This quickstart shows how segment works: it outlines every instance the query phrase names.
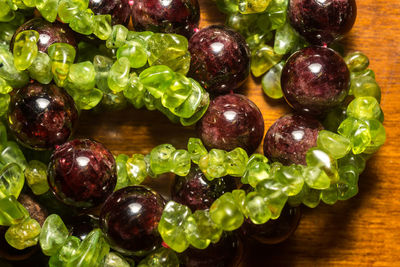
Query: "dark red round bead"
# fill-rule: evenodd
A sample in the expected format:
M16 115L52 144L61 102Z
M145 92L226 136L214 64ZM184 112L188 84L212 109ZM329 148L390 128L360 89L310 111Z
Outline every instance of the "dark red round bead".
M211 102L209 108L197 125L197 131L205 146L209 148L215 148L230 151L237 147L241 147L249 154L253 153L261 143L264 132L264 122L262 114L256 105L245 96L238 94L227 94L216 98Z
M8 114L9 119L8 121L10 129L20 143L30 148L40 150L47 149L51 149L55 146L63 143L68 140L78 120L78 112L72 98L62 89L53 84L44 85L36 82L14 92L11 97Z
M350 86L350 73L342 57L331 49L322 47L307 47L293 54L287 61L282 71L281 82L282 90L285 98L289 105L299 112L315 115L320 115L339 105L345 98L348 94Z
M162 241L158 231L158 226L163 210L165 203L163 198L157 193L144 186L129 186L116 191L108 198L101 209L100 220L101 228L112 248L123 254L140 256L144 255L160 246Z
M88 208L96 206L104 202L107 197L112 193L117 181L116 166L113 155L100 143L87 139L75 139L64 144L56 148L51 157L48 172L48 179L50 187L55 196L66 204L83 208Z
M224 26L214 25L203 29L194 34L189 41L189 50L192 57L189 75L196 80L209 92L215 94L221 94L238 89L246 80L250 73L250 52L245 40L240 34Z
M264 143L264 152L265 156L274 161L278 161L285 165L296 164L306 164L306 158L305 160L306 153L310 148L316 146L319 131L323 129L322 124L316 119L306 116L289 114L280 118L270 127L265 136Z
M288 11L288 17L291 24L294 28L312 44L321 45L328 44L350 31L354 24L357 15L356 0L290 0Z

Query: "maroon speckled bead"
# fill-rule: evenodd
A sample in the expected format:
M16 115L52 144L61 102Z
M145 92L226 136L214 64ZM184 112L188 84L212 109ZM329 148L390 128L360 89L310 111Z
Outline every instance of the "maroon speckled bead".
M259 225L253 224L248 218L244 223L241 228L242 232L245 237L253 239L261 243L266 244L277 244L282 242L286 240L294 233L297 228L301 218L301 212L300 207L291 207L286 205L283 209L279 218L275 220L270 220L266 223Z
M8 114L8 122L11 131L20 143L30 148L40 150L47 149L51 149L56 145L63 144L70 136L78 120L78 113L76 107L72 98L62 89L53 84L45 85L38 83L33 83L15 92L11 97Z
M188 175L184 177L180 176L176 176L174 184L171 191L172 199L177 202L187 206L194 212L196 210L202 210L209 209L212 203L219 197L225 193L233 190L237 188L234 178L229 176L219 178L212 181L208 180L197 166L192 166L191 170Z
M51 157L48 170L48 179L50 188L57 198L68 205L84 208L88 208L96 206L104 202L107 197L112 193L117 181L116 166L113 155L100 143L87 139L75 139L64 144L56 148Z
M265 156L274 161L278 161L285 165L296 164L306 164L305 156L307 151L312 147L316 146L319 131L323 129L323 127L319 121L313 118L301 115L288 114L278 119L269 129L266 134L264 141L264 152Z
M89 0L89 7L96 15L103 14L110 14L112 18L112 24L120 24L128 26L131 14L131 7L128 0Z
M294 28L312 44L321 45L328 44L350 31L355 21L357 13L356 0L290 0L288 12L289 21Z
M322 47L307 47L293 54L287 61L282 71L281 80L282 90L285 98L289 105L293 107L296 111L313 115L320 115L339 105L345 98L348 94L350 86L350 73L342 57L331 49Z
M250 52L245 40L240 34L224 26L214 25L203 29L194 34L189 41L189 50L192 55L189 76L200 82L203 87L209 92L215 94L221 94L238 89L245 81L249 75L250 71Z
M19 27L14 34L10 43L10 49L13 50L14 42L16 35L22 31L29 30L36 30L39 34L39 39L37 43L38 50L42 52L46 52L49 46L54 43L66 43L74 46L77 50L77 46L73 31L65 24L61 23L57 21L51 23L47 21L42 18L35 18L26 22Z
M237 147L241 147L249 154L253 153L261 143L264 132L264 122L262 114L256 105L245 96L238 94L227 94L216 98L211 102L207 111L197 125L197 131L204 144L208 148L213 148L222 149L228 151L232 150Z
M100 219L101 228L112 248L126 255L132 255L141 256L155 249L161 245L161 238L158 232L158 224L160 220L165 203L163 198L157 193L144 186L129 186L116 191L110 196L104 204L101 210Z
M171 33L175 33L183 35L190 38L197 29L199 24L200 16L200 10L198 0L167 0L169 1L161 0L134 0L132 7L132 19L135 30L140 31L147 31Z

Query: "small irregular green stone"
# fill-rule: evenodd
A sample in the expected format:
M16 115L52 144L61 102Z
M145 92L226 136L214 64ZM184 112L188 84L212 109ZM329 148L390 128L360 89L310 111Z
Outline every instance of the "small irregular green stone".
M386 131L384 127L380 121L373 119L371 120L365 120L365 123L369 126L369 130L371 138L371 140L364 152L368 154L370 154L374 153L385 143L386 139Z
M39 33L33 30L25 30L27 31L22 31L16 35L13 48L14 62L16 69L21 71L26 69L31 66L35 59L38 53L37 41L39 40Z
M369 64L369 60L367 56L361 52L355 52L348 54L344 59L348 67L351 72L359 72L364 70L368 68Z
M0 225L4 226L8 226L20 223L30 216L28 212L16 199L13 195L0 199Z
M99 104L103 97L103 91L100 90L96 88L91 89L93 90L83 91L78 91L80 92L75 91L72 95L73 98L75 102L79 109L88 110L89 110L93 108Z
M337 161L333 158L325 151L319 148L312 148L307 151L306 156L307 167L315 167L320 169L328 176L332 183L336 182L338 179L338 170Z
M175 252L170 249L165 248L161 247L147 256L147 257L140 261L137 267L161 267L159 266L166 267L179 267L180 265L179 260Z
M0 198L4 198L4 197L13 195L17 199L24 185L25 180L22 168L17 164L15 163L11 163L2 167L0 171ZM47 184L47 179L46 182Z
M7 141L4 145L3 149L0 154L0 162L5 165L9 164L10 163L17 163L21 168L23 170L26 168L27 164L25 157L23 153L16 142L12 141Z
M84 0L62 0L59 2L58 11L58 15L62 21L62 22L66 23L70 23L74 18L75 15L79 12L86 10L88 7L88 2L90 1Z
M124 154L119 154L115 159L117 171L117 183L115 187L115 190L118 190L125 187L129 186L131 183L131 182L128 177L127 168L127 161L129 158L130 157Z
M94 16L94 26L93 33L101 40L107 40L111 35L112 33L111 18L112 20L111 15L108 14L104 15L99 15L101 14Z
M301 191L304 183L303 170L301 165L297 166L295 165L292 165L288 166L284 166L276 172L275 171L274 177L277 181L283 185L282 192L284 192L287 196L291 196L296 195Z
M171 145L169 144L163 144L153 148L150 154L150 167L153 173L156 175L165 173L170 172L172 166L171 165L171 159L176 149Z
M36 195L40 195L46 193L49 189L49 187L47 179L47 166L43 163L39 161L35 160L33 160L28 163L27 169L26 167L25 171L25 175L28 185L31 189L34 194Z
M295 47L297 42L298 42L298 36L296 32L291 26L289 22L286 22L281 28L277 29L275 36L274 47L274 51L275 53L280 55L284 55L288 53Z
M289 197L283 192L284 185L277 181L273 179L267 179L260 182L256 187L256 191L260 196L264 197L265 202L271 213L271 219L276 219L280 216L281 212L285 205Z
M108 253L100 267L131 267L131 266L123 257L118 254L114 252L109 252L111 253Z
M35 220L30 218L18 224L13 225L9 227L5 234L5 238L8 244L16 249L21 250L36 245L39 239L39 235L41 230L40 224Z
M226 165L227 173L232 176L237 177L242 177L245 173L248 160L248 156L245 150L241 148L235 148L235 149L231 151L226 153Z
M68 75L70 67L73 63L76 55L76 51L74 47L68 44L64 43L55 43L50 45L48 49L48 54L51 60L52 70L53 75L55 80L58 85L62 86Z
M0 46L0 65L2 66L0 69L0 77L4 79L11 87L16 88L20 88L25 86L29 81L29 76L26 72L17 70L14 64L14 59L13 54L9 51L8 47L6 47ZM1 109L0 111L2 111L5 109Z
M368 96L364 96L362 97L357 97L348 105L347 110L347 115L353 117L357 119L362 119L366 120L373 119L379 119L382 111L378 102L374 97Z
M126 166L127 176L131 184L136 185L141 184L148 175L147 170L147 165L143 155L141 154L135 154L126 161Z
M117 24L119 25L113 25L111 34L107 40L106 43L107 48L117 48L122 46L125 42L127 38L128 33L128 29L125 26Z
M189 173L191 166L191 160L189 152L185 150L175 150L171 156L169 165L171 166L171 172L172 172L180 176L185 176Z
M266 204L265 200L264 202L264 197L260 196L257 192L250 192L246 197L246 206L248 215L251 220L254 224L261 224L265 223L269 220L271 216L271 212Z
M43 84L48 84L52 81L53 77L52 71L51 60L49 56L45 53L39 51L35 59L28 69L27 69L31 78Z
M50 256L54 255L63 245L67 239L69 232L67 228L61 218L56 214L52 214L47 217L42 227L42 230L40 234L39 241L42 250L45 255Z
M344 166L339 169L340 179L336 186L337 186L338 198L340 200L346 200L354 196L358 193L358 185L359 175L358 171L356 167L352 165L348 165Z
M191 160L194 162L192 163L198 164L200 160L200 158L208 154L207 150L203 144L200 138L189 138L188 144L187 147L189 154L190 152Z
M235 202L231 192L229 192L224 194L215 201L210 208L210 214L211 218L217 226L221 228L226 231L232 231L238 229L242 224L244 220L244 217L240 209Z
M281 74L283 67L285 63L282 61L273 67L263 76L262 81L262 87L265 94L269 97L275 99L279 99L283 97L283 94L281 86Z
M336 185L332 184L330 187L324 190L322 190L321 195L321 200L326 204L332 205L336 203L338 199L338 190Z
M272 47L268 46L269 45L265 45L257 49L252 51L251 60L251 70L254 76L257 77L261 76L263 74L281 61L282 56L275 53Z
M238 8L240 13L244 14L259 13L265 11L271 1L272 0L238 0L237 2L238 4Z
M363 153L371 142L371 134L370 129L368 125L365 121L356 119L351 117L346 118L339 126L338 131L339 134L350 139L351 143L352 151L355 154L359 154Z
M77 63L71 65L68 76L68 82L72 84L72 86L80 91L81 90L90 90L94 88L95 86L95 78L96 74L94 66L92 62L86 61L84 62Z
M58 0L36 0L35 2L35 6L40 13L46 20L50 22L54 22L56 20L58 8Z
M356 97L369 96L375 97L379 103L381 99L381 89L373 77L367 76L359 76L352 79L351 82L350 92Z
M344 157L350 151L351 147L350 143L350 139L348 138L337 134L326 130L321 130L318 134L317 143L318 147L319 147L329 152L330 155L336 159L338 159Z
M225 165L226 159L226 151L217 149L211 149L208 154L200 158L199 162L199 166L202 171L206 177L207 179L212 180L227 175L227 170Z
M270 167L268 163L268 159L263 155L259 154L253 154L252 157L251 155L247 164L246 171L241 179L243 184L249 184L253 187L257 187L255 186L261 181L270 178Z
M190 94L182 104L174 108L171 108L170 111L175 115L181 118L182 119L189 119L198 111L199 107L203 104L204 98L208 98L208 95L198 82L190 78L189 77L190 85Z
M130 63L128 59L124 57L123 57L119 59L113 64L113 65L110 70L107 82L110 89L114 92L120 92L124 90L128 85L129 80L130 76L129 74L130 70Z
M95 20L94 19L95 15L91 9L87 9L83 11L80 11L74 15L74 17L71 21L69 25L71 29L78 33L85 35L89 35L93 33L95 24Z
M0 77L0 94L7 94L13 90L13 89L8 83L6 80Z
M117 58L125 57L129 60L131 69L132 68L140 68L144 66L147 62L147 58L148 58L146 49L142 45L141 43L134 41L128 41L123 45L118 48L117 53Z

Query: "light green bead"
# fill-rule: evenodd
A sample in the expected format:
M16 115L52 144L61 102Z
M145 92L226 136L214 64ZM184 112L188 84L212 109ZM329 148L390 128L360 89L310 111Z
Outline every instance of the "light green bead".
M0 116L7 114L10 101L10 95L8 94L0 94Z
M189 173L191 166L191 160L189 152L185 150L179 149L181 150L175 150L171 156L169 165L172 167L171 172L172 172L180 176L185 176Z
M15 17L15 13L11 8L7 2L7 0L0 0L0 6L2 7L0 10L0 22L7 22L12 21Z
M0 147L1 151L6 145L7 141L7 131L5 126L1 121L0 123Z
M96 75L96 84L98 88L104 92L105 92L109 91L108 82L107 80L109 75L109 72L113 64L113 60L107 57L99 55L96 55L93 60L93 64L95 69Z
M68 236L68 237L63 245L58 251L56 254L52 255L49 261L49 267L60 267L65 266L68 261L75 255L81 243L81 241L78 237L72 236Z
M329 188L331 183L331 179L329 177L323 170L319 168L314 166L309 166L311 167L307 167L304 169L304 173L305 181L310 188L317 189L322 190L320 189L325 189Z
M380 106L378 102L374 97L369 96L366 96L362 97L357 97L348 105L347 110L347 115L353 117L357 119L378 119L381 115L381 111Z
M351 72L359 72L364 70L368 68L369 64L369 60L367 56L361 52L357 51L358 52L354 52L347 55L344 59L348 67Z
M208 97L208 95L198 82L190 78L189 79L191 88L190 89L190 94L182 104L174 108L171 108L170 111L175 115L181 118L189 118L193 116L196 112L201 104L202 104L203 98L206 94Z
M334 183L338 180L338 168L337 161L333 158L325 151L319 148L313 148L309 149L306 154L306 158L307 166L310 167L315 167L321 169L323 173L322 172L322 177L324 172L333 184ZM305 174L306 180L306 181L309 185L311 184L307 182L307 177ZM319 177L321 176L320 174ZM315 186L315 181L314 184Z
M13 195L0 199L0 225L4 226L8 226L20 223L30 216L28 212L16 199Z
M236 0L217 0L215 1L217 6L220 11L226 14L233 14L238 12L238 5Z
M188 144L187 147L188 152L190 153L191 159L195 164L198 164L201 157L205 156L208 153L201 140L202 139L196 138L189 138Z
M210 214L211 218L217 226L222 228L224 230L228 231L232 231L238 229L242 224L244 220L244 217L240 209L235 202L231 192L229 192L224 194L215 201L210 208Z
M207 110L209 106L210 102L210 98L208 93L204 91L201 101L197 109L193 115L189 118L185 118L181 117L180 119L180 123L184 126L189 126L193 125L198 121L200 120Z
M231 28L235 30L241 34L242 36L246 38L252 35L257 34L258 29L256 28L257 22L258 14L247 14L235 13L228 16L226 24ZM251 42L250 41L249 45L253 43ZM250 46L251 49L254 48Z
M262 181L258 184L256 188L256 192L260 195L264 197L265 202L271 213L271 219L275 219L279 217L289 197L283 192L284 185L277 181L272 179L267 179Z
M185 236L190 245L198 249L203 249L207 248L211 241L211 240L206 238L201 235L197 220L196 219L192 214L186 219L183 227L185 231Z
M381 90L375 79L369 76L359 76L352 79L351 82L350 92L356 97L369 96L375 97L379 103L381 99Z
M259 13L265 11L271 1L272 0L238 0L237 2L238 4L238 8L240 13L244 14Z
M61 87L68 76L70 67L73 63L76 55L76 51L74 47L68 44L64 43L55 43L50 45L48 49L48 54L51 60L52 64L52 74L53 72L55 82Z
M49 190L49 186L47 180L47 166L43 163L39 161L33 160L28 163L26 170L25 168L25 175L28 185L31 189L34 194L36 195L40 195L45 193Z
M108 14L104 15L100 15L100 14L94 16L94 24L93 33L101 40L106 40L111 37L112 32L111 19L112 21L111 15Z
M0 198L4 198L4 197L13 195L17 199L24 185L24 177L22 169L18 164L14 163L10 163L2 167L2 168L0 172ZM46 182L47 184L47 179Z
M39 33L33 30L27 30L18 33L15 38L13 50L14 60L14 64L17 70L21 71L26 70L30 66L31 66L37 55L38 51L37 42L39 38Z
M223 177L223 176L227 175L227 170L225 165L226 159L226 152L222 150L216 149L211 149L208 154L200 158L199 162L199 166L202 171L206 177L207 179L212 180L215 178Z
M248 217L246 206L246 193L244 190L240 189L236 189L231 192L232 194L233 199L236 205L244 216L245 218L249 218Z
M5 238L8 244L13 247L20 250L36 245L39 239L39 235L41 230L40 224L34 219L29 218L18 224L13 225L9 227L5 234Z
M350 139L351 143L352 150L354 154L359 154L363 153L371 141L371 133L369 127L365 121L349 117L343 121L340 125L338 129L339 134Z
M140 68L144 66L147 62L147 58L148 58L146 49L139 42L133 41L129 41L122 45L120 46L117 51L117 58L125 57L129 59L130 64L131 68Z
M129 60L127 58L123 57L122 57L115 62L111 68L109 72L108 80L108 85L110 89L114 92L120 92L124 90L128 85L129 80L130 64Z
M268 46L269 45L265 45L257 49L252 51L251 60L251 70L254 76L257 77L261 76L263 74L274 66L281 61L282 56L275 53L272 47Z
M87 9L89 1L87 0L60 0L58 8L58 15L62 22L67 23L71 23L74 18L76 14Z
M321 195L321 200L326 204L332 205L336 203L338 199L338 190L336 184L331 184L330 187L324 190L322 190Z
M164 173L170 172L171 168L170 163L171 165L171 159L173 155L176 150L172 145L168 144L163 144L153 148L150 154L150 167L153 173L156 175Z
M13 25L13 23L0 23L0 30L1 28L0 35L0 46L1 44L3 45L7 47L8 47L15 32L18 27L18 25Z
M96 88L86 91L79 91L75 90L71 93L72 92L68 91L72 96L76 105L77 105L78 109L89 110L93 108L99 104L103 97L103 91L100 90Z
M35 59L28 69L30 77L35 80L43 84L48 84L52 81L53 77L50 58L47 54L40 51L39 51Z
M136 184L141 184L148 175L147 170L147 165L143 155L141 154L135 154L126 161L126 169L128 178L131 183L131 184L138 185Z
M288 0L271 0L271 1L265 13L261 14L260 17L261 19L258 20L258 25L262 30L266 31L275 30L283 26L286 21L286 12L288 4Z
M116 163L117 173L117 183L115 187L115 190L118 190L125 187L129 186L131 183L130 179L128 178L127 167L127 162L129 158L130 157L124 154L119 154L115 159Z
M284 166L280 169L274 174L276 180L283 185L282 192L284 192L287 196L291 196L296 195L301 191L304 183L303 170L301 165L297 166L296 165L292 165L290 166Z
M62 220L57 214L52 214L47 217L42 227L42 230L40 234L39 241L42 250L45 255L50 256L54 255L63 245L67 239L69 232Z
M241 180L243 184L249 184L253 187L254 187L262 180L270 178L270 167L268 163L268 159L264 156L260 154L255 154L251 155L247 164L246 170Z
M23 153L16 142L10 141L6 142L2 151L0 154L0 162L5 165L11 163L16 163L20 166L23 171L27 165L27 163L25 157Z
M177 203L173 201L169 201L165 207L158 226L158 230L161 236L164 241L169 247L177 252L182 252L190 245L186 238L184 229L183 227L184 223L191 214L191 212L188 207Z
M87 61L78 63L71 65L70 70L68 76L68 82L71 83L73 88L75 88L80 91L83 90L90 90L94 88L95 86L95 74L96 76L95 69L93 63L89 62L90 61Z
M304 185L304 190L302 199L302 203L308 207L310 208L314 208L318 206L320 202L321 198L321 191L317 189L313 189L308 187L309 186Z
M93 33L95 25L94 14L92 10L91 9L87 9L83 11L80 11L76 14L75 14L73 19L72 20L69 25L71 29L78 33L85 35L89 35Z
M143 85L140 81L139 78L136 73L131 73L130 76L128 86L123 92L124 95L133 106L138 109L142 108L144 104L144 95L146 91Z
M245 173L248 160L248 156L245 150L241 148L238 147L231 151L226 153L226 165L227 173L232 176L237 177L242 177Z
M340 159L339 159L338 163L339 165L339 169L341 169L345 166L350 165L354 167L356 169L357 173L357 174L361 174L364 170L366 166L366 162L365 158L361 155L354 155L353 153L349 153L344 157Z
M10 86L14 88L20 88L25 86L29 81L29 77L27 73L22 71L18 71L15 66L14 63L14 59L12 54L7 48L0 46L0 65L3 65L0 69L0 77L7 81Z
M279 99L283 97L283 93L281 87L281 74L283 67L285 63L282 61L273 67L263 76L262 81L262 87L265 94L271 98L275 99Z
M165 88L164 93L161 98L161 102L163 106L169 109L174 109L182 105L191 94L192 92L191 88L192 84L190 80L181 73L175 73L175 77Z
M175 252L170 249L165 248L161 247L147 256L146 258L139 262L138 266L136 267L161 267L159 266L166 267L178 267L180 266L178 257L177 256Z
M298 36L294 29L291 26L289 22L287 22L281 27L276 31L274 45L274 51L275 53L280 55L284 55L288 53L295 47L297 42L298 42Z
M125 42L127 38L128 33L128 29L124 26L119 24L114 26L113 25L111 34L107 40L106 43L107 48L117 48L122 46Z
M94 229L87 235L78 248L74 254L70 259L66 265L66 267L85 267L100 266L105 256L109 253L110 247L105 239L103 234L100 229Z
M329 153L333 158L338 159L343 157L350 151L351 147L349 138L342 136L326 130L323 130L318 133L317 143L318 147L319 147L329 152Z
M114 252L109 252L104 259L103 263L99 266L102 267L131 267L131 266L123 257L118 254Z
M384 127L380 121L373 119L371 120L367 120L363 121L369 126L369 131L371 136L371 140L364 152L368 154L370 154L374 153L385 143L386 139L386 132Z
M373 70L369 69L365 69L365 70L358 72L351 72L350 75L351 80L356 79L354 78L364 77L368 76L374 79L375 79L375 74Z
M358 193L358 187L359 173L356 167L352 165L345 165L339 169L340 179L336 186L337 186L338 195L338 199L341 200L346 200L354 196Z
M162 65L154 66L148 68L139 74L140 81L149 92L150 94L156 98L161 98L165 91L166 87L175 78L175 74L169 67Z
M55 21L57 16L58 6L59 1L57 0L36 0L35 2L35 6L37 9L46 20L50 22L54 22Z
M269 220L271 216L271 212L265 202L263 197L256 192L250 192L246 197L246 206L248 213L248 215L251 220L254 224L261 224L265 223Z
M0 94L7 94L13 90L13 89L8 83L6 80L0 77Z

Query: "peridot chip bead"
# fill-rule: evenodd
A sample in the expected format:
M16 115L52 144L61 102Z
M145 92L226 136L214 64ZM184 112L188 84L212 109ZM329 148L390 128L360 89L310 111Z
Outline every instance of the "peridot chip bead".
M284 55L290 52L296 45L298 41L298 36L296 32L291 26L289 22L286 22L285 24L276 31L274 43L274 51L275 53L280 55Z
M108 14L104 15L99 15L101 14L94 16L94 24L93 33L101 40L107 40L111 35L112 33L111 18L112 20L111 15Z
M142 183L147 176L148 176L147 169L147 165L144 156L141 154L135 154L126 161L126 166L127 176L130 182L130 184L136 185Z
M272 0L238 0L238 8L240 13L244 14L259 13L265 11L271 1Z
M173 250L161 247L147 256L147 257L140 261L137 267L157 267L161 266L166 267L180 267L179 260L176 254Z
M257 187L255 186L261 181L270 178L270 167L268 163L268 159L263 155L259 154L254 154L252 155L251 155L247 164L246 170L241 180L243 184L249 184L253 187Z
M172 145L168 144L162 144L152 149L151 153L150 154L150 167L153 173L156 175L169 172L171 169L171 159L173 154L176 150Z
M321 130L318 134L317 143L318 147L319 147L329 152L329 153L333 158L338 159L343 157L350 151L351 147L350 143L350 139L348 138L337 134L326 130Z
M36 0L35 2L35 6L36 8L46 20L50 22L54 22L55 21L57 16L58 6L59 1L57 0Z
M285 63L282 61L273 67L263 76L262 81L262 87L265 94L269 97L275 99L279 99L283 97L283 93L281 87L281 74L283 67Z
M123 257L118 254L114 252L109 252L111 253L108 253L104 259L104 260L100 266L101 267L131 267L131 266Z
M307 168L306 173L304 176L306 181L310 187L315 188L316 185L319 184L320 179L325 181L327 176L332 184L338 181L338 170L337 161L333 158L325 151L320 148L313 147L307 151L306 156L307 167L313 167L313 172L320 168L321 172L310 177L316 177L316 180L312 180L309 178L307 178L309 168ZM321 184L318 189L323 189ZM321 183L324 185L326 183ZM325 179L321 178L325 177Z
M338 198L338 190L336 184L331 184L330 187L324 190L322 190L321 195L321 200L325 203L331 205L335 204L337 202Z
M364 152L368 154L370 154L374 153L385 143L386 139L386 132L384 127L380 121L373 119L371 120L365 120L364 122L369 126L369 130L371 137L371 141L368 145Z
M120 92L127 88L129 80L130 64L129 60L127 58L123 57L119 59L112 65L112 66L109 72L108 80L107 80L109 88L114 92Z
M118 190L125 187L130 185L132 183L131 182L128 177L127 168L127 162L129 158L130 157L124 154L119 154L115 159L117 171L117 183L115 187L115 190Z
M190 80L181 73L175 73L175 77L165 88L164 93L161 98L161 102L163 106L169 109L174 109L182 105L191 94L192 92L191 88L192 84Z
M288 199L288 197L282 190L284 186L279 182L273 179L267 179L260 182L256 187L256 191L259 195L264 197L265 202L271 213L271 219L275 219L279 217L283 208Z
M4 197L13 195L17 199L23 187L24 183L24 177L22 169L18 164L14 163L10 163L6 165L0 170L0 198L4 198ZM47 184L47 179L46 182Z
M25 70L31 65L37 56L38 52L37 42L39 38L39 33L33 30L25 30L27 31L22 31L16 35L13 48L14 62L16 69L20 71Z
M12 53L6 47L0 46L0 65L2 66L0 69L0 77L4 79L11 87L16 88L20 88L25 86L29 81L29 77L27 73L22 71L18 71L15 66L14 63L14 58Z
M103 97L103 91L100 90L96 88L86 91L79 91L79 92L75 90L73 91L68 91L68 93L70 93L79 109L89 110L93 108L99 104Z
M259 48L252 51L251 60L251 70L254 76L257 77L261 76L263 74L274 66L281 61L282 56L275 53L272 47L271 47L267 45L264 45Z
M107 48L117 48L122 46L125 42L127 38L128 33L128 29L124 26L119 24L114 26L113 25L111 34L107 40L106 43Z
M339 171L340 179L336 186L337 186L338 198L340 200L346 200L354 196L358 193L358 185L359 175L358 171L356 167L352 165L348 165L341 167Z
M356 119L352 117L349 117L343 121L339 126L338 131L339 134L350 139L351 143L352 150L354 154L360 154L364 152L371 141L371 133L368 125L365 121Z
M237 205L231 193L227 192L220 197L214 202L210 208L210 214L211 218L216 225L226 231L231 231L235 230L241 226L244 220L244 217L240 209Z
M107 78L108 80L109 71L114 63L113 60L107 57L99 55L96 55L93 60L93 64L95 69L96 75L96 84L99 89L105 92L109 91L108 83Z
M236 0L217 0L215 1L217 6L220 11L226 14L234 14L238 12L238 5Z
M11 163L16 163L20 166L23 171L27 165L27 163L25 157L23 153L16 142L12 141L10 141L5 143L3 149L0 154L0 162L5 165Z
M320 202L321 198L321 190L310 188L305 184L303 188L304 192L303 191L302 202L303 204L310 208L314 208L318 206Z
M90 61L86 61L84 62L77 63L71 65L70 70L68 76L68 82L72 84L71 85L72 87L77 89L78 90L90 90L94 88L95 86L95 76L96 74L95 69L93 63L89 62Z
M17 224L23 221L30 216L28 212L16 199L13 195L0 199L0 225L7 226Z
M192 161L196 164L198 164L201 157L207 155L207 150L204 146L200 138L189 138L188 144L187 147L189 153Z
M201 105L204 100L204 98L208 98L208 95L198 82L190 78L189 79L191 88L190 89L190 94L186 100L180 105L174 108L171 108L170 111L175 115L181 117L179 118L187 119L191 118L196 112Z
M54 255L63 245L67 239L69 232L62 220L57 214L50 214L45 221L42 227L42 230L39 237L39 242L42 250L45 255L50 256Z
M40 195L45 193L49 190L49 186L47 180L47 166L43 163L39 161L35 160L31 160L28 164L25 170L25 175L28 185L31 189L34 194L36 195Z
M327 174L321 169L317 167L313 166L312 166L304 168L304 172L305 182L307 183L310 188L319 189L321 189L320 190L329 188L331 181Z
M22 222L18 224L13 225L9 227L5 234L5 238L8 244L13 247L20 250L36 245L39 239L39 235L41 230L40 224L36 220L28 218Z
M13 90L13 89L8 83L6 80L0 77L0 94L7 94Z
M367 76L357 76L351 80L351 84L350 91L355 97L367 96L371 96L377 99L379 103L381 99L381 90L379 86L373 77Z
M68 261L75 255L81 243L81 241L78 237L72 236L68 236L68 237L63 245L58 251L58 252L50 257L49 263L49 267L54 267L65 266Z
M95 16L92 10L90 9L86 9L75 14L69 25L72 30L81 34L88 35L92 34L94 29L95 24L94 23L94 16Z
M31 78L43 84L48 84L52 81L53 77L51 65L51 60L49 56L45 53L39 51L35 59L28 69L27 69Z
M378 119L381 115L381 110L380 106L378 102L374 97L368 96L365 96L361 97L357 97L348 105L347 110L347 115L354 118L359 119L369 120L370 119Z
M223 150L215 149L211 149L208 154L200 158L199 162L199 166L202 172L203 172L207 179L212 180L215 178L223 177L223 176L227 175L227 169L225 164L226 160L226 154L228 153Z
M89 1L87 0L62 0L59 2L58 11L58 15L62 21L62 22L67 23L71 23L77 13L82 11L87 10Z
M175 78L175 73L167 66L162 65L153 66L148 68L140 73L139 77L141 82L152 96L156 98L161 98L165 91L166 86Z
M144 66L147 62L147 58L148 58L146 49L141 43L134 41L127 41L125 44L120 46L117 51L117 58L125 57L129 59L131 69L132 68L140 68Z
M347 66L351 72L359 72L364 70L368 68L369 64L369 60L367 56L361 52L357 51L358 52L354 52L347 55L344 59L347 65Z
M8 112L8 109L10 101L10 95L8 94L0 94L0 117L4 115Z
M282 184L282 192L284 192L287 196L291 196L296 195L301 191L304 183L303 173L303 169L301 165L291 165L289 166L283 166L278 170L274 173L275 178L278 182Z
M144 105L144 95L146 92L145 88L141 82L140 82L139 78L136 73L131 73L130 75L129 82L127 87L123 92L123 94L134 107L138 109L142 108Z
M177 203L173 201L169 201L165 207L162 214L160 221L158 225L158 230L162 238L167 245L172 249L179 253L184 251L189 245L189 243L185 235L185 231L183 227L184 223L191 214L191 212L188 207Z
M356 169L357 174L361 174L364 170L366 166L366 161L363 155L354 155L354 154L350 152L344 157L338 160L339 167L340 169L344 166L351 165Z
M250 220L255 224L261 224L265 223L270 219L271 215L271 213L265 202L264 198L256 192L250 192L246 197L246 206Z
M248 160L248 156L245 150L239 147L231 151L226 153L226 165L227 173L230 175L235 177L239 177L243 176L243 175L246 170L246 168Z
M0 0L0 6L2 7L0 10L0 22L7 22L12 21L15 17L15 13L8 4L7 1L8 0Z
M52 74L53 72L55 82L61 87L66 79L67 79L70 67L73 63L76 55L76 51L74 47L68 44L64 43L55 43L50 45L48 49L48 54L51 60L52 68Z
M171 170L170 171L180 176L185 176L189 173L191 166L191 160L189 152L185 150L181 149L179 150L175 150L171 156L169 165L171 166Z

